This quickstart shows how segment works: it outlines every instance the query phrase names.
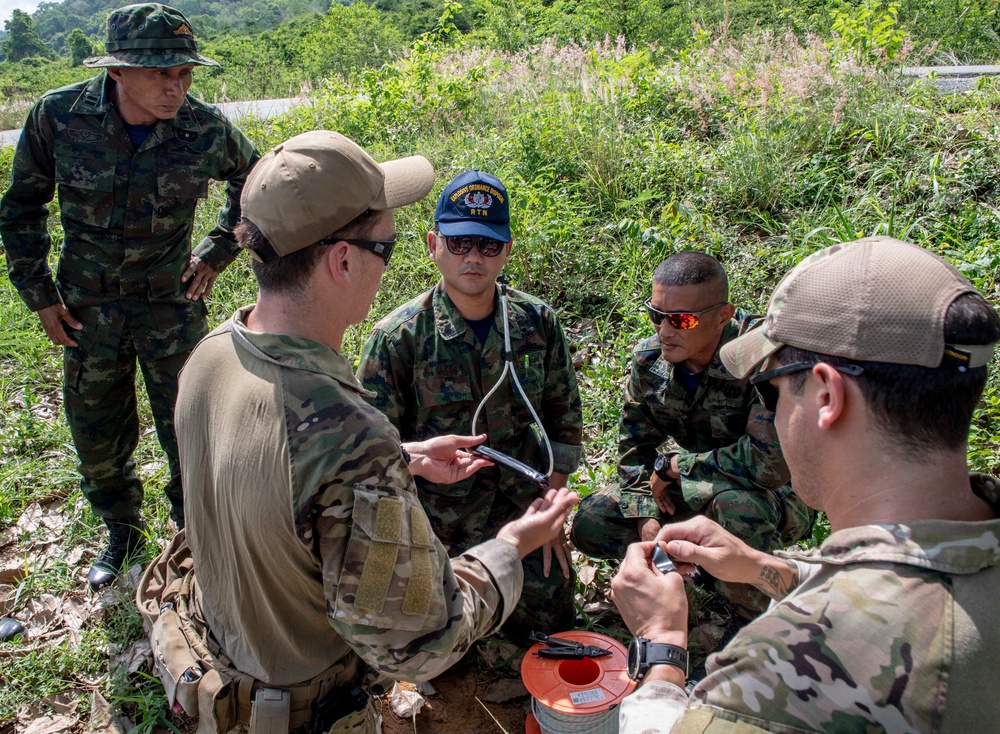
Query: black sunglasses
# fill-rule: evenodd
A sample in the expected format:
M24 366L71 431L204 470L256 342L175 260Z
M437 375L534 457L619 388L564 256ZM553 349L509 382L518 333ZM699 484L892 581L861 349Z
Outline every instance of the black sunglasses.
M705 313L728 304L728 301L717 304L697 312L666 312L656 309L652 304L649 298L644 304L648 315L651 321L655 326L659 326L666 319L671 327L678 330L689 330L695 328L699 323L699 317Z
M454 255L464 255L471 251L474 246L478 247L480 253L485 257L494 257L500 254L507 242L483 236L442 236L444 237L447 249Z
M750 378L749 382L756 390L765 409L773 414L776 410L779 394L779 390L769 382L774 378L810 369L821 362L795 362L779 367L758 373ZM864 370L861 366L850 364L842 366L830 365L839 372L853 376L859 376Z
M341 239L336 241L342 241L362 248L370 251L379 256L383 259L387 267L397 242L397 239L389 240L375 240L353 239Z

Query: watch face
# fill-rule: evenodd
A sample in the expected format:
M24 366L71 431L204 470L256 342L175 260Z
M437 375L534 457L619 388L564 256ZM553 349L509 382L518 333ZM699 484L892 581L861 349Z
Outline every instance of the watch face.
M641 652L643 647L640 643L638 638L633 638L628 647L627 662L627 673L630 679L637 681L640 675Z

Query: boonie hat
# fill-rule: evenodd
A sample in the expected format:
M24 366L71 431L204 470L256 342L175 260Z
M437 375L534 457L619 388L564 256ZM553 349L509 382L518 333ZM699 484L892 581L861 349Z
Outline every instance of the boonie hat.
M434 219L442 236L483 236L507 242L511 240L509 204L506 188L495 176L476 170L472 170L459 175L446 186L439 199Z
M107 40L105 44L106 55L87 58L82 63L88 67L124 67L169 68L191 63L206 66L219 66L218 62L198 54L193 30L183 13L171 7L157 3L127 5L111 12L107 21Z
M722 346L720 355L729 373L741 379L785 345L824 354L862 361L940 367L946 358L960 370L983 366L991 360L994 345L946 345L944 334L945 317L950 304L962 294L978 292L960 272L940 257L919 246L886 237L872 237L834 246L810 255L785 275L772 295L763 325Z
M380 210L394 209L420 200L430 192L434 178L433 167L425 157L417 155L378 164L353 141L333 131L317 130L298 135L280 144L260 159L250 173L241 196L242 216L256 225L273 247L273 255L251 252L254 257L265 260L292 253L320 241L339 230L369 209Z

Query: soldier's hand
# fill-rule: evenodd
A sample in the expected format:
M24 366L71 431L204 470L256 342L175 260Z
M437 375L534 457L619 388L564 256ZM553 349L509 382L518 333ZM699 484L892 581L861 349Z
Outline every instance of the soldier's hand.
M571 552L565 532L561 532L556 538L543 545L543 577L548 578L551 570L552 556L556 557L562 572L563 577L568 580L570 576L571 560ZM545 500L551 503L558 491L555 487L546 491Z
M37 311L43 327L53 344L64 346L77 347L78 343L66 333L63 323L67 324L74 330L83 330L83 324L76 319L64 304L60 303Z
M634 635L660 642L686 647L687 639L688 605L682 576L677 572L662 573L652 565L652 553L656 542L643 542L630 544L618 573L612 581L612 598L626 624Z
M641 541L651 541L655 539L657 534L660 530L660 523L654 518L638 518L638 524L639 536Z
M666 551L676 561L700 566L717 579L732 583L755 583L759 575L762 562L772 558L767 554L753 549L713 521L703 516L699 515L683 522L665 525L656 536L657 541L666 542Z
M481 445L486 439L486 434L476 436L467 436L447 435L416 442L407 442L402 445L411 458L409 466L411 473L415 476L420 476L432 482L444 484L450 484L467 478L482 468L492 466L492 462L484 458L471 454L463 449Z
M669 515L673 515L675 511L675 507L668 493L669 483L663 480L654 473L649 480L653 498L661 512Z
M547 542L562 534L564 524L571 510L579 501L579 495L561 487L549 500L548 496L536 499L521 517L503 526L497 534L496 538L508 541L516 547L522 559Z
M218 276L219 272L195 255L192 255L188 267L181 277L182 284L191 281L185 295L188 300L198 300L203 297L208 297L211 293L215 281Z

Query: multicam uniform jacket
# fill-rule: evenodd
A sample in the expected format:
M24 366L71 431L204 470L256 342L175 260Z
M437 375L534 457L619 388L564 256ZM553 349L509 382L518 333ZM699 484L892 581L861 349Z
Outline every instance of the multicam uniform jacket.
M831 534L819 548L807 553L777 553L795 562L800 571L800 584L760 618L739 632L731 644L708 660L708 675L687 699L678 687L659 682L649 682L622 703L621 734L760 732L882 732L959 733L995 731L1000 720L1000 701L992 690L1000 639L1000 519L978 522L933 521L854 527ZM982 474L971 477L975 493L1000 512L1000 480Z
M239 198L245 177L258 155L252 143L213 107L190 96L173 120L160 121L136 151L109 96L113 83L104 71L93 79L46 93L28 115L14 158L12 182L0 205L0 234L5 248L11 280L30 309L37 311L63 301L86 328L72 334L88 357L117 358L123 324L127 324L139 355L167 356L189 351L207 331L205 305L185 298L181 275L189 264L195 205L207 196L209 179L228 180L227 197L216 228L195 248L195 254L219 271L239 252L231 231L239 219ZM45 261L52 243L46 227L48 204L57 190L64 238L59 258L57 286Z
M656 517L660 514L649 490L649 480L658 450L672 440L679 452L680 487L684 500L692 510L700 510L719 492L734 488L772 490L787 484L790 478L778 443L773 414L764 409L748 379L736 380L724 367L717 351L696 392L692 396L674 376L675 367L662 358L656 335L641 341L634 351L631 373L625 396L620 426L618 471L622 482L620 508L625 517ZM720 347L755 326L760 319L738 309L721 336Z
M482 345L440 284L379 321L363 350L357 378L375 394L371 403L389 417L406 442L447 434L470 434L473 414L485 394L497 383L503 370L503 318L498 303L495 327ZM508 288L510 339L514 356L513 365L527 397L539 415L554 451L554 471L569 474L576 470L582 454L582 413L576 378L566 339L553 311L541 300ZM539 489L508 471L492 466L457 484L441 485L417 479L420 497L436 532L446 544L462 549L498 531L489 518L499 492L522 511L539 495ZM482 410L476 431L488 434L488 444L545 473L549 462L527 407L508 377Z
M176 414L188 518L187 531L201 604L211 632L238 669L277 687L305 681L355 653L371 666L391 676L412 680L432 679L462 657L473 642L507 617L521 590L522 572L516 547L503 540L490 540L451 560L431 530L401 451L398 431L371 405L346 360L336 352L310 339L253 332L244 325L250 306L216 329L197 346L182 373Z

